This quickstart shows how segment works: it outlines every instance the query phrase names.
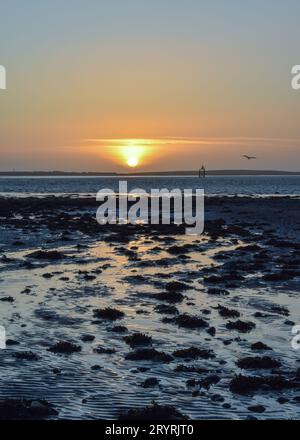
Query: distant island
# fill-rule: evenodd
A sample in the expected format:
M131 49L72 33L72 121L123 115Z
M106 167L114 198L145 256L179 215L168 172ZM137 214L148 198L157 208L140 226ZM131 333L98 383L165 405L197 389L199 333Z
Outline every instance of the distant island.
M173 171L164 171L142 172L119 173L115 172L77 172L55 171L4 171L0 172L0 176L14 177L67 177L71 176L75 177L120 176L198 176L198 170L180 171L182 170L175 170ZM280 175L300 175L300 171L295 172L278 170L239 170L236 169L232 170L207 170L206 175L217 175L221 176L238 175L250 176L265 175L273 176Z

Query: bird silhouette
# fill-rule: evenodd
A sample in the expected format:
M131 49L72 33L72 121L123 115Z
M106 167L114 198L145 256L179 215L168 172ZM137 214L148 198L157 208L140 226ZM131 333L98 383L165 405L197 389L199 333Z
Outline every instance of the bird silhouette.
M246 158L247 160L258 159L254 156L243 155L242 157Z

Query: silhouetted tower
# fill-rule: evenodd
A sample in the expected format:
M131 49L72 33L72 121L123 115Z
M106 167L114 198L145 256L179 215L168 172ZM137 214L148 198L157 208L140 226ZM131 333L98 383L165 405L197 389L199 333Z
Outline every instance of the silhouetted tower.
M202 165L202 166L199 170L199 172L198 177L201 178L201 177L205 178L206 176L206 170L204 165Z

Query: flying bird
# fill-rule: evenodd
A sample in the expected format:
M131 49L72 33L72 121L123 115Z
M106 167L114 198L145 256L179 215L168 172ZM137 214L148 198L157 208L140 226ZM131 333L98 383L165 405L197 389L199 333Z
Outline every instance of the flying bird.
M247 160L258 159L254 156L243 155L242 157L246 158Z

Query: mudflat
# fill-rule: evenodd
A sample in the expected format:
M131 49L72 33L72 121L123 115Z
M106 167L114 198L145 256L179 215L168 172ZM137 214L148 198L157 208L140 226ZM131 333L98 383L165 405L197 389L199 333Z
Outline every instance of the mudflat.
M6 329L7 348L0 351L0 417L11 418L116 419L158 418L160 414L169 419L193 419L300 418L300 351L292 347L292 329L299 324L300 308L299 294L300 276L300 199L289 197L213 197L205 199L205 231L201 236L186 236L183 227L152 225L99 225L95 218L97 203L92 197L27 197L23 198L0 198L0 325Z

